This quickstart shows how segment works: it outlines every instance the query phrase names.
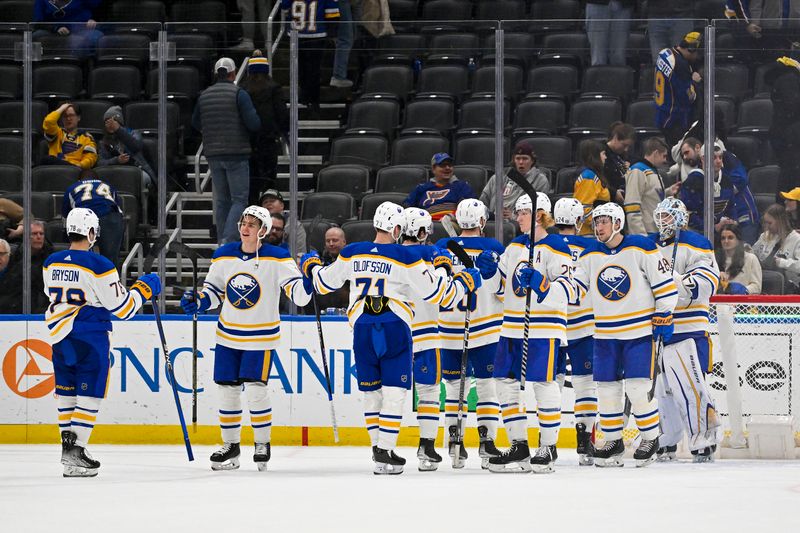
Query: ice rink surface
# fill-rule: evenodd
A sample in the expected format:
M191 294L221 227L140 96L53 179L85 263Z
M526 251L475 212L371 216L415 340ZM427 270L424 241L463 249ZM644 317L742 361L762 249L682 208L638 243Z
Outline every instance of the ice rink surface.
M93 446L89 450L103 465L97 478L63 479L59 446L0 446L0 532L37 532L113 533L266 531L283 532L476 532L623 531L668 532L800 532L800 461L718 460L715 464L695 465L687 461L636 468L628 458L625 468L578 467L575 452L561 451L555 474L491 474L482 470L474 448L464 470L453 471L446 457L438 472L418 472L414 448L401 448L397 452L408 460L404 474L397 476L374 476L368 447L274 447L268 472L259 473L252 462L252 447L244 447L239 471L211 472L208 460L212 447L196 446L194 463L189 463L181 446Z

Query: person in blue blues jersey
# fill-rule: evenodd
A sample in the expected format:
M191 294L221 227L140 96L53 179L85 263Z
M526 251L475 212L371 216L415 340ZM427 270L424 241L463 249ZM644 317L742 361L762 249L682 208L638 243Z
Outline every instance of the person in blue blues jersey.
M128 291L120 280L114 265L106 258L90 251L100 231L98 218L90 209L77 208L70 211L66 218L66 231L71 244L69 249L53 253L44 261L43 272L44 290L51 302L44 315L53 348L52 360L55 376L59 426L62 440L62 461L65 477L89 477L97 475L100 463L91 457L86 449L101 403L107 392L110 366L110 333L112 329L112 318L127 320L134 316L144 302L160 293L161 285L157 274L146 274L140 277Z
M653 97L656 108L656 125L665 136L668 146L674 146L683 136L692 122L695 102L697 98L696 85L702 81L699 73L695 72L692 63L698 59L701 36L697 31L686 34L678 45L671 48L666 48L660 51L656 60L654 79L654 92Z
M453 173L453 159L448 153L435 153L431 160L431 165L433 177L428 181L417 186L411 191L403 203L405 207L419 207L427 210L431 215L434 221L440 221L444 216L454 214L457 205L462 200L475 197L474 192L466 181L459 180Z
M116 190L111 186L101 180L93 170L85 170L80 173L78 180L67 188L64 194L62 204L62 215L64 219L71 210L78 207L92 210L100 220L100 233L97 239L97 244L100 254L107 258L116 265L118 261L124 232L124 221Z

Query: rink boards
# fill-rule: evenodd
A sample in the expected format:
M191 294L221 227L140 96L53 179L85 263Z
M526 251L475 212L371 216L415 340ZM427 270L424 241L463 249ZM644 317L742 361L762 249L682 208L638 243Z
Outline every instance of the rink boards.
M174 402L163 365L164 359L153 319L144 315L128 322L115 322L111 345L112 367L107 397L102 407L93 441L112 443L181 443ZM52 442L56 440L54 382L47 328L41 316L11 316L0 320L0 353L3 378L0 382L0 443ZM273 441L277 444L332 444L330 415L316 325L311 317L282 317L281 344L270 375L273 416ZM790 414L800 398L792 380L798 375L798 334L785 324L737 324L737 349L739 357L744 414ZM344 317L327 317L323 324L341 441L346 444L368 444L360 395L358 391L351 328ZM189 433L198 444L218 442L216 389L212 380L216 319L207 315L198 323L198 386L197 431ZM191 321L179 316L165 316L165 330L187 423L191 423L191 388L192 378ZM400 443L413 444L418 436L412 396L407 397ZM724 369L717 365L710 381L721 412L726 412ZM572 428L572 388L564 388L562 426ZM531 398L527 404L532 428L536 427L535 404ZM573 431L564 431L560 443L568 444L574 437ZM474 426L474 413L469 413L468 426ZM473 431L467 432L468 440L475 437Z

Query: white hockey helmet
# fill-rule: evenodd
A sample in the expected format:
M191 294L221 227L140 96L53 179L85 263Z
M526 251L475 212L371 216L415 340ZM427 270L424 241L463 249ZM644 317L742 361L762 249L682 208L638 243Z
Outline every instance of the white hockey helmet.
M659 233L661 239L667 239L675 235L677 228L683 228L687 226L689 218L688 210L685 205L680 199L673 197L668 197L661 201L656 207L653 214L653 218Z
M411 237L420 242L425 242L429 236L433 231L433 223L431 215L425 210L417 207L409 207L404 210L401 217L401 229L402 235ZM423 229L425 233L421 235Z
M545 193L537 192L537 211L542 210L549 214L551 213L551 202L549 198ZM532 204L530 196L525 194L518 198L515 204L514 209L515 212L526 210L532 210Z
M582 203L578 200L574 198L561 198L556 202L553 214L556 225L572 225L577 229L583 224L584 212Z
M488 218L487 213L487 209L485 205L481 200L475 199L465 199L458 204L455 215L459 227L463 229L471 229L478 228L483 229Z
M251 205L244 209L238 223L239 227L246 216L251 216L261 221L261 227L258 232L258 239L260 240L264 239L271 230L272 224L272 218L270 212L265 208L255 205Z
M373 225L376 229L385 231L391 233L393 233L395 227L402 225L402 218L403 208L395 203L387 201L380 204L376 210L373 219Z
M597 218L607 216L611 218L612 224L612 233L608 240L613 239L615 235L621 232L624 227L625 221L625 216L623 208L617 204L612 202L608 202L600 205L594 208L591 214L592 218L592 227L595 228L595 222ZM614 228L618 222L619 224L619 228ZM595 237L599 239L595 230Z
M65 222L66 234L78 234L86 237L91 247L96 241L100 231L99 220L97 216L91 209L85 208L73 208L68 214ZM94 230L93 235L91 234L91 230Z

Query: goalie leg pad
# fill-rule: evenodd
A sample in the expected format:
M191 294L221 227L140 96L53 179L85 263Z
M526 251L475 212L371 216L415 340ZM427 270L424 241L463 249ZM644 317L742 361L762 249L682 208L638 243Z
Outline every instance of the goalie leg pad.
M625 389L628 397L631 403L631 410L643 440L652 440L657 438L659 434L659 422L658 403L656 399L648 400L648 395L652 384L652 380L644 378L633 378L629 379L625 379Z
M219 414L219 419L223 443L239 443L240 439L242 416L242 406L241 393L242 387L239 385L219 385L219 399L220 403Z
M418 395L417 414L417 418L420 430L420 439L435 439L437 435L440 418L440 384L433 385L417 384L416 389Z
M657 376L655 391L655 396L658 402L661 434L659 438L660 446L666 448L677 445L682 438L684 427L682 416L676 403L676 399L672 391L668 394L666 390L665 383L666 375L662 373ZM662 453L668 453L667 449Z
M405 388L385 386L381 387L382 395L382 403L379 418L378 448L390 451L396 447L397 440L402 421L403 410L403 406L407 392Z
M558 384L554 381L548 382L533 382L533 388L537 404L537 409L540 439L539 446L554 446L557 442L561 419L561 393Z
M251 425L253 429L255 443L265 444L270 442L272 421L272 415L271 402L266 384L261 382L245 383L245 393L247 400L250 417Z
M370 437L371 444L374 448L378 444L379 428L379 419L383 396L382 389L364 392L364 411L366 428Z

